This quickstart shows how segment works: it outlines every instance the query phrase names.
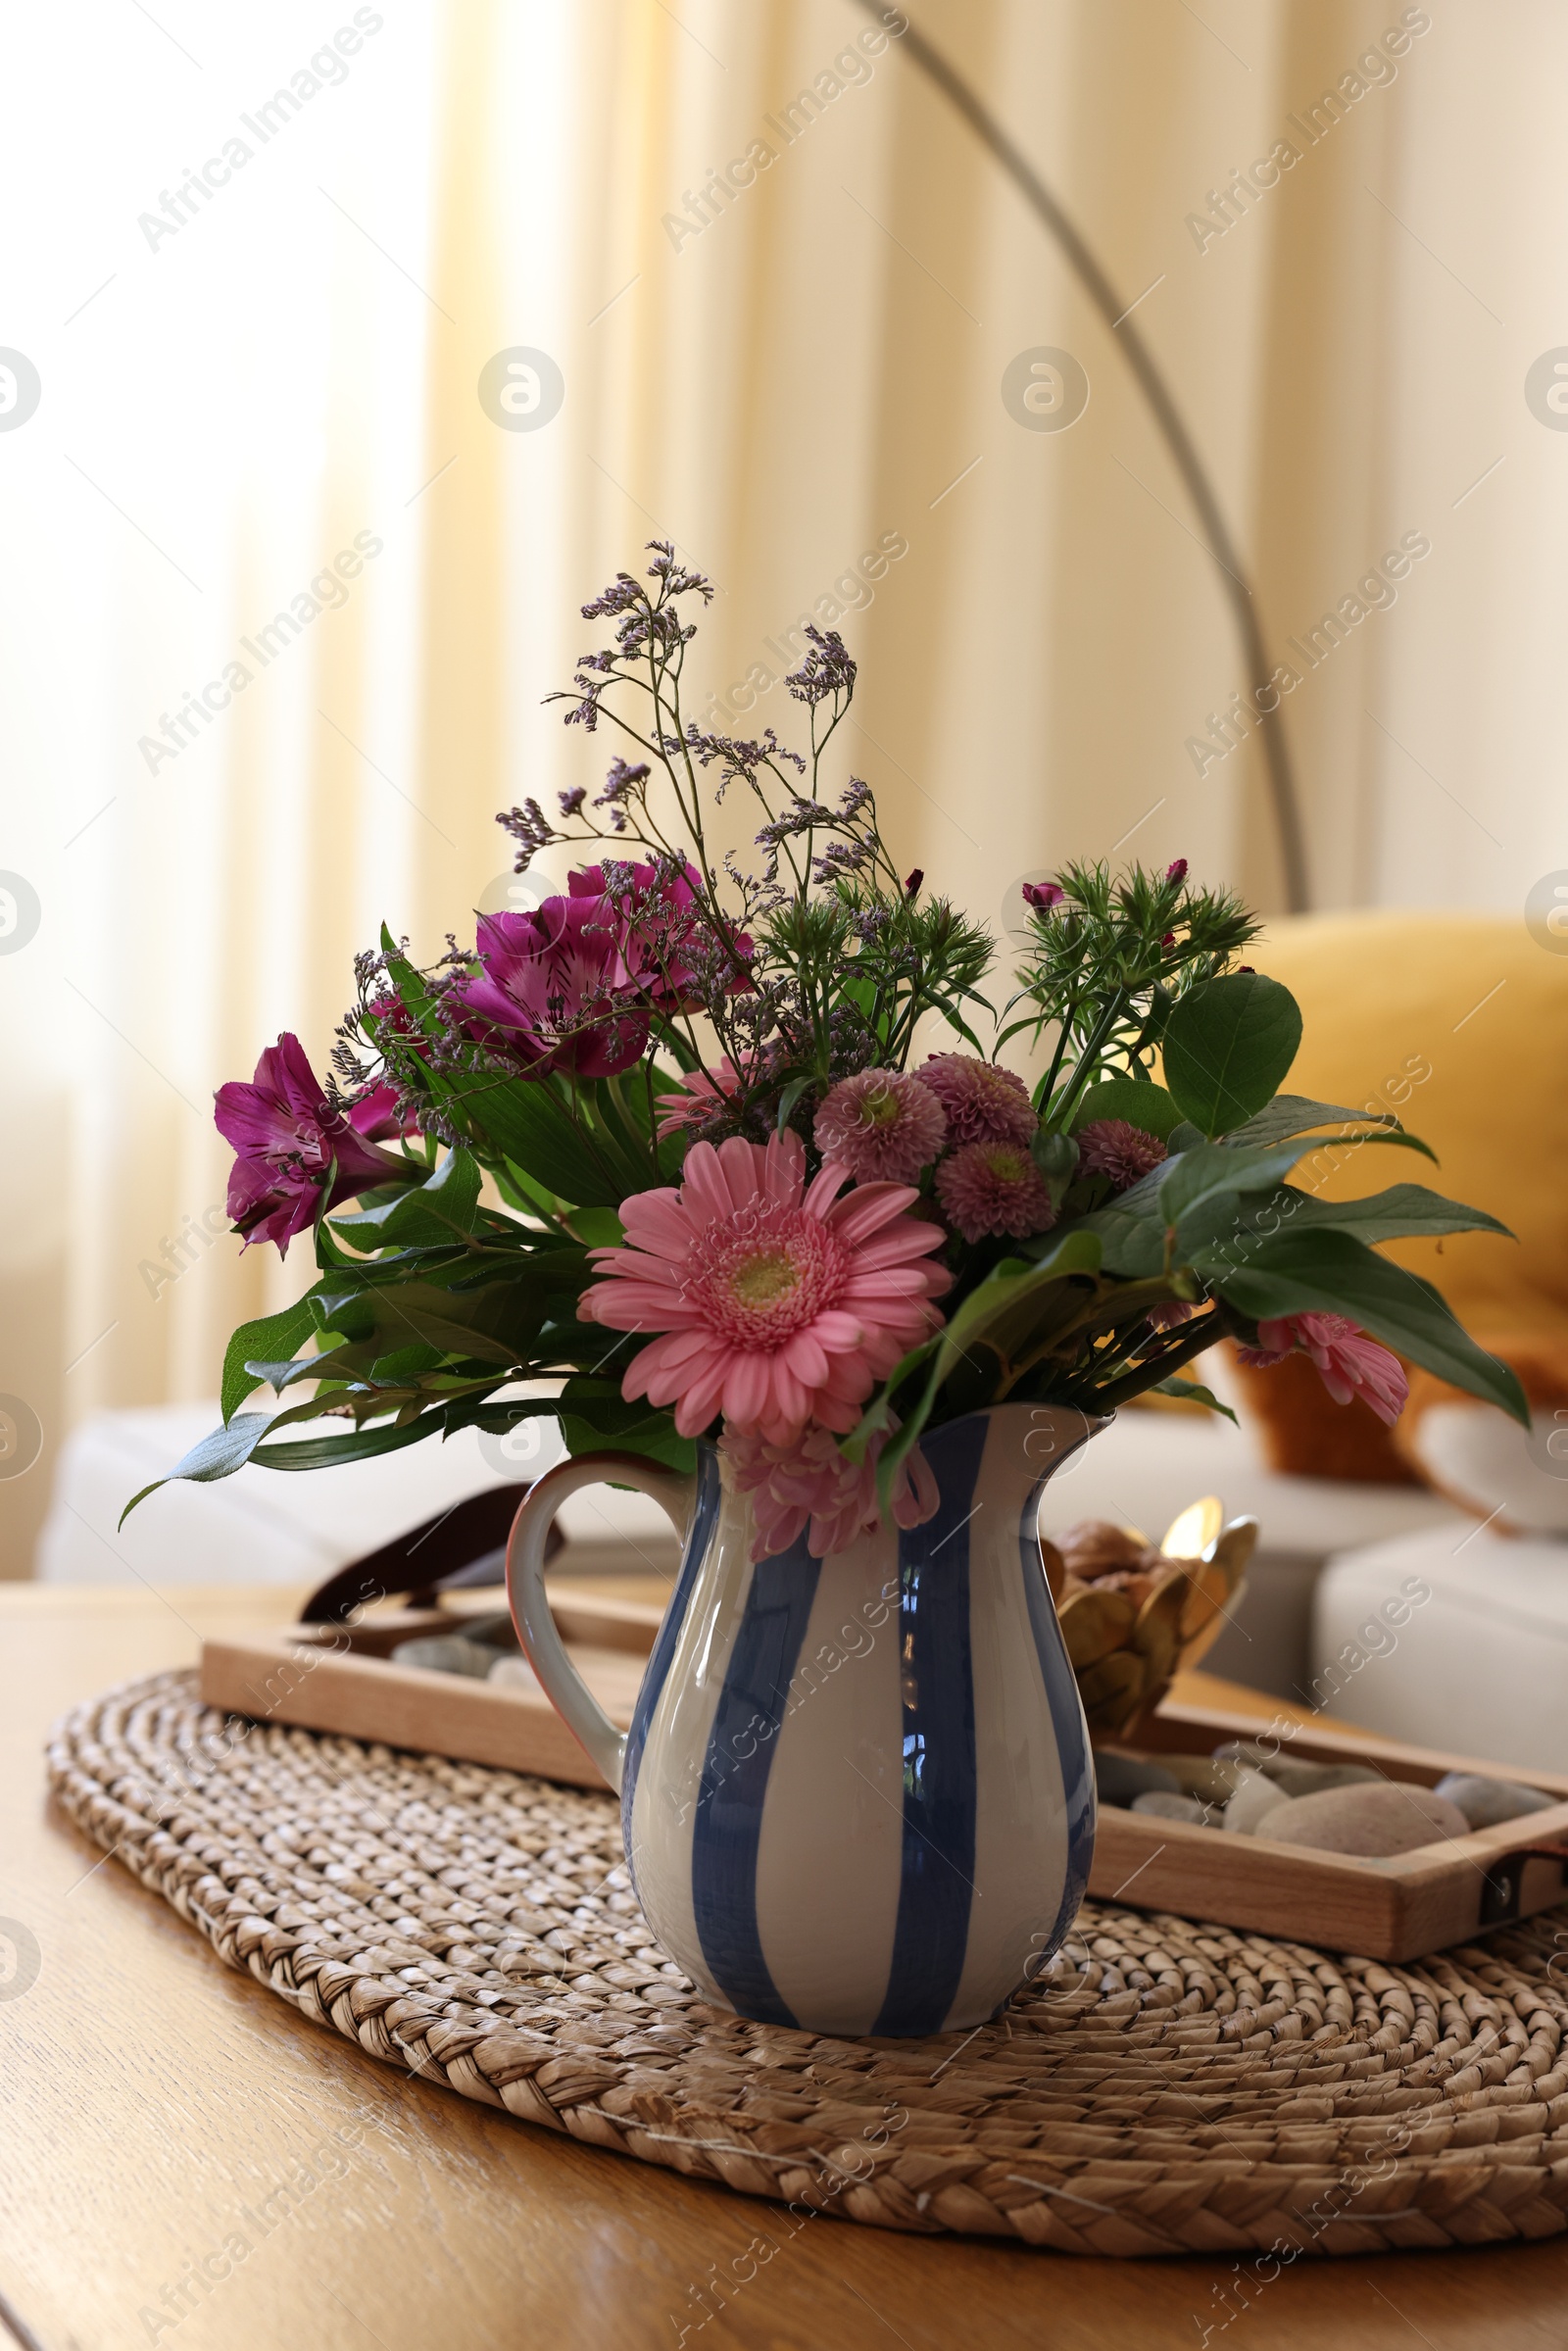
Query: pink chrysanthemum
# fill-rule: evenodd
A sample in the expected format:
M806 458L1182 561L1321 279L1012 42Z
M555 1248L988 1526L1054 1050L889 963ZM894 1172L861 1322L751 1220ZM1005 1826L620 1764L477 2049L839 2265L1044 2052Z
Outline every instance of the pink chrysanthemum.
M842 1080L831 1090L816 1113L812 1132L818 1151L858 1179L910 1183L938 1156L946 1132L946 1114L936 1095L916 1076L888 1069L870 1069Z
M1111 1118L1090 1121L1077 1134L1080 1170L1107 1175L1118 1193L1128 1189L1167 1157L1166 1145L1156 1137L1123 1119Z
M942 1322L932 1302L951 1286L952 1274L928 1258L944 1238L937 1226L905 1213L917 1197L908 1187L862 1185L839 1200L846 1171L830 1162L808 1187L804 1143L788 1132L760 1146L739 1138L690 1148L679 1186L635 1194L620 1205L628 1247L593 1252L602 1278L581 1298L579 1316L614 1329L663 1333L634 1357L621 1382L624 1396L673 1406L678 1433L696 1437L720 1410L735 1432L789 1445L809 1420L842 1432L854 1426L864 1398L906 1351Z
M828 1430L811 1427L792 1445L771 1445L760 1437L739 1437L726 1430L720 1447L733 1468L737 1489L751 1496L757 1532L751 1548L754 1562L786 1550L807 1532L810 1553L822 1559L847 1550L860 1535L880 1526L875 1467L886 1436L874 1438L865 1462L858 1467L845 1458ZM894 1484L892 1505L896 1524L905 1529L923 1524L935 1514L941 1500L933 1474L916 1446L901 1465Z
M947 1116L949 1143L955 1146L982 1142L1031 1143L1039 1123L1026 1085L1010 1071L976 1057L953 1053L931 1056L915 1074L937 1097Z
M1358 1396L1386 1425L1394 1424L1408 1397L1408 1383L1398 1359L1348 1319L1336 1314L1310 1312L1259 1322L1259 1347L1238 1348L1241 1361L1259 1366L1274 1366L1297 1347L1310 1355L1330 1396L1343 1405Z
M934 1186L946 1211L965 1241L974 1242L990 1234L1021 1238L1044 1231L1055 1222L1055 1213L1041 1172L1027 1150L1010 1141L968 1144L946 1158L938 1168Z

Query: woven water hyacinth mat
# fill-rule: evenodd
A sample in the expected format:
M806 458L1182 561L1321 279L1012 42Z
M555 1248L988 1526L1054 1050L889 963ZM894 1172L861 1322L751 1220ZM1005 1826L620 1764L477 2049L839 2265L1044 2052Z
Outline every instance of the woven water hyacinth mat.
M240 1969L376 2058L595 2146L863 2224L919 2231L981 2231L1065 2251L1105 2255L1255 2254L1270 2260L1492 2242L1556 2233L1568 2215L1568 1910L1402 1969L1105 1904L1089 1904L1050 1974L976 2033L916 2041L841 2040L748 2023L707 2005L653 1940L629 1888L613 1799L513 1774L274 1726L247 1725L201 1706L192 1674L169 1674L123 1687L74 1711L52 1735L49 1775L65 1810Z

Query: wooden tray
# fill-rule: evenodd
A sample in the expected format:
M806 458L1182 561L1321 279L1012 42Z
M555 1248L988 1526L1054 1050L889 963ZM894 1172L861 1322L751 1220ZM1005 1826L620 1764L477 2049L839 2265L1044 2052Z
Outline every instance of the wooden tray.
M497 1688L471 1677L391 1663L390 1650L413 1638L461 1631L465 1620L505 1610L504 1594L486 1589L433 1610L402 1609L374 1615L349 1630L302 1624L274 1634L203 1642L200 1690L204 1702L243 1715L533 1774L578 1786L604 1788L606 1782L539 1688ZM661 1604L607 1597L568 1580L549 1580L547 1589L558 1627L586 1684L618 1727L628 1727L649 1651L662 1615Z
M1089 1891L1097 1898L1242 1928L1387 1962L1403 1962L1550 1907L1565 1896L1565 1860L1533 1848L1568 1845L1568 1776L1531 1772L1308 1724L1281 1740L1294 1760L1366 1763L1396 1781L1431 1787L1449 1770L1521 1780L1561 1800L1535 1815L1382 1861L1331 1855L1102 1805ZM347 1631L301 1625L273 1635L203 1644L201 1698L227 1711L598 1788L606 1784L539 1689L495 1687L462 1676L392 1664L389 1650L414 1636L460 1630L464 1617L496 1612L499 1594L470 1592L457 1605L377 1615ZM662 1606L597 1593L575 1579L557 1579L548 1586L556 1622L584 1679L613 1720L627 1727ZM1268 1729L1257 1717L1167 1700L1141 1731L1137 1753L1206 1752L1226 1739L1255 1739Z

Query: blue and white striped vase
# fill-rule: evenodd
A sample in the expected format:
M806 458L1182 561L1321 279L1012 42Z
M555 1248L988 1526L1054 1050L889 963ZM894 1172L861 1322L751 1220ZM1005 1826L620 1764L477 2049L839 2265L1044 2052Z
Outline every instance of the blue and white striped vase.
M1062 1408L1010 1403L944 1424L921 1441L942 1499L935 1516L917 1530L880 1530L825 1561L797 1544L754 1565L751 1502L729 1483L716 1448L703 1442L695 1484L629 1454L565 1462L536 1485L519 1511L509 1549L508 1582L519 1637L543 1687L621 1799L627 1855L638 1898L656 1936L710 2000L754 2020L836 2034L917 2035L970 2029L992 2016L1061 1944L1085 1892L1095 1834L1095 1782L1085 1717L1040 1557L1035 1521L1043 1486L1104 1423ZM659 1498L684 1539L683 1566L651 1655L628 1734L621 1736L581 1683L551 1619L543 1589L545 1542L556 1510L571 1491L612 1478Z

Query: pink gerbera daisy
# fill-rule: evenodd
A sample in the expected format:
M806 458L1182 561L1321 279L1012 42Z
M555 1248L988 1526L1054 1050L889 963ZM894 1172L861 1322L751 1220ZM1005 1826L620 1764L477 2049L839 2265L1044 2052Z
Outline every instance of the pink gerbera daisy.
M1343 1405L1358 1396L1386 1425L1394 1424L1408 1397L1408 1383L1399 1359L1346 1317L1331 1313L1306 1313L1261 1321L1258 1326L1259 1347L1238 1348L1241 1361L1259 1366L1275 1365L1297 1348L1310 1355L1330 1396Z
M936 1095L916 1076L888 1069L869 1069L845 1079L833 1087L816 1113L812 1132L818 1151L859 1179L910 1183L938 1156L946 1131L946 1115Z
M1026 1086L1016 1075L999 1065L973 1056L950 1053L931 1056L915 1074L938 1099L947 1116L949 1142L954 1145L986 1142L1031 1143L1039 1123Z
M860 1466L848 1461L828 1430L812 1426L792 1445L771 1445L760 1437L739 1437L726 1430L720 1447L733 1468L737 1489L751 1496L757 1532L752 1546L753 1562L783 1552L808 1532L809 1551L819 1559L838 1554L880 1525L875 1468L887 1435L879 1432ZM898 1526L910 1529L932 1518L941 1500L933 1473L916 1446L900 1466L893 1488L892 1510Z
M1156 1137L1123 1119L1109 1118L1088 1122L1077 1134L1080 1169L1089 1173L1102 1173L1109 1177L1118 1193L1128 1189L1167 1157L1166 1145Z
M809 1420L842 1432L854 1426L865 1397L907 1349L941 1324L932 1301L951 1286L952 1275L929 1258L944 1237L934 1224L905 1214L918 1196L906 1187L871 1183L839 1200L847 1172L830 1162L808 1187L804 1143L790 1132L760 1146L741 1138L691 1147L680 1186L634 1195L620 1205L628 1247L594 1251L595 1266L605 1276L584 1294L578 1314L615 1329L663 1333L634 1357L622 1381L623 1395L672 1406L681 1435L698 1436L720 1410L736 1433L791 1445Z
M1007 1235L1020 1238L1044 1231L1054 1223L1054 1211L1044 1180L1029 1151L1008 1141L968 1144L946 1158L937 1170L935 1185L940 1200L964 1240L975 1242L988 1235Z

